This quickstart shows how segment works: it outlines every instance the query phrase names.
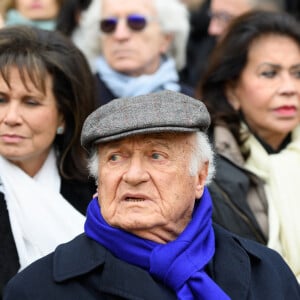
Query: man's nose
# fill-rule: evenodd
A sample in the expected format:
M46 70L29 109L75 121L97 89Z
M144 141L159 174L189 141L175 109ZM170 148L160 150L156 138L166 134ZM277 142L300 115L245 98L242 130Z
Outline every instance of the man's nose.
M146 181L149 180L150 176L143 160L143 158L139 157L132 157L128 163L127 169L124 174L123 176L123 180L129 184L133 185L137 185L138 184Z
M128 27L126 18L120 18L117 23L116 28L113 34L114 37L118 39L125 39L129 37L131 32L130 28Z

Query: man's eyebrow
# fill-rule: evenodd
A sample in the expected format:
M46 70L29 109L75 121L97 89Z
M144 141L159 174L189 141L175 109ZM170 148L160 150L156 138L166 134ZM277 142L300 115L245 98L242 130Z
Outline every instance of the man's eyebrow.
M154 138L144 141L151 146L156 146L158 145L163 147L169 149L170 147L168 142L165 141L167 140L160 138Z
M160 146L165 148L168 149L170 148L169 144L166 140L165 138L155 137L145 137L144 142L150 147ZM105 150L109 150L122 147L123 146L127 144L120 141L111 141L111 142L103 144L101 148Z
M169 137L174 136L173 134L167 135L163 135L160 133L156 133L158 134L154 134L151 136L145 136L144 140L145 142L146 143L150 145L160 145L166 148L170 148Z
M120 147L121 143L120 141L109 141L111 142L104 143L99 147L102 149L111 149Z

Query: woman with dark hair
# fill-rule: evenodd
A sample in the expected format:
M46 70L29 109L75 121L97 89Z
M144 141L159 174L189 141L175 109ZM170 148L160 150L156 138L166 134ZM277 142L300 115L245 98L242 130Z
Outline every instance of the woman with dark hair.
M212 119L211 133L218 154L216 177L210 188L214 196L214 220L226 228L238 234L265 244L281 253L300 280L300 224L298 214L300 206L298 199L300 159L300 25L292 16L285 13L278 13L254 11L246 14L236 19L213 53L207 72L202 81L198 90L198 95L206 104Z
M67 38L56 32L37 29L32 27L21 26L19 27L7 27L0 30L0 245L0 298L5 283L15 274L33 261L54 250L57 245L71 239L83 230L84 215L88 203L96 189L93 181L88 181L86 155L80 144L80 135L83 122L87 115L95 108L93 76L83 55Z

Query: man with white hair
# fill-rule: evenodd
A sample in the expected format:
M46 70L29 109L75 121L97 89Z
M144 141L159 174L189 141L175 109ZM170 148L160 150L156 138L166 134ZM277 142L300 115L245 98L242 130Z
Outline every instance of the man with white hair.
M184 67L186 60L186 47L189 31L189 17L187 9L183 3L179 0L100 0L100 22L99 27L101 32L100 36L101 54L95 59L94 64L96 72L96 92L98 105L103 105L115 98L136 96L166 90L178 91L188 95L193 95L193 89L180 82L178 71Z

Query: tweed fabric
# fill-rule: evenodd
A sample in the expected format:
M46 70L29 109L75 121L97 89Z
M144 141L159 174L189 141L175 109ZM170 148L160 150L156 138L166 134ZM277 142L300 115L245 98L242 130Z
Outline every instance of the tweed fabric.
M164 132L185 132L206 131L210 123L210 117L205 105L201 101L178 92L165 90L160 92L147 94L141 96L121 98L115 99L107 104L100 107L88 116L83 126L81 137L81 144L88 150L93 144L106 142L138 134Z

